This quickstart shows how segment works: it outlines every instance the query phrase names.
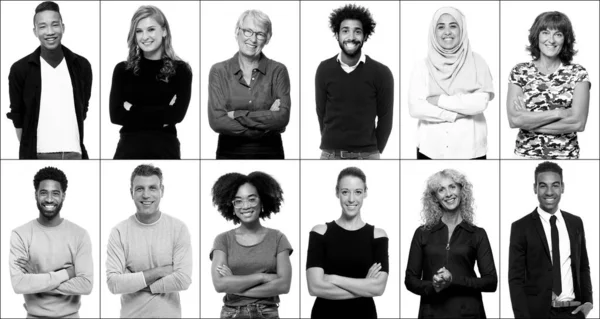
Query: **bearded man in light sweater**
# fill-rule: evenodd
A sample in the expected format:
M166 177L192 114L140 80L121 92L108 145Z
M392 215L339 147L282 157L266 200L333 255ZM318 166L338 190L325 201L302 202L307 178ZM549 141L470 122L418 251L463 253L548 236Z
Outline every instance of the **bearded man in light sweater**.
M46 167L37 172L34 178L35 195L40 217L13 230L11 234L9 264L12 285L15 292L24 295L27 317L46 317L79 318L78 311L81 305L81 295L90 295L93 284L93 266L91 240L86 230L61 217L60 214L66 194L68 180L62 171L53 167Z
M149 165L138 165L131 175L131 195L136 207L136 213L113 228L110 235L107 250L106 271L108 288L114 294L121 294L121 318L149 318L181 318L181 309L179 291L187 290L191 283L192 263L192 251L189 231L182 221L161 212L159 205L164 193L163 176L160 168Z

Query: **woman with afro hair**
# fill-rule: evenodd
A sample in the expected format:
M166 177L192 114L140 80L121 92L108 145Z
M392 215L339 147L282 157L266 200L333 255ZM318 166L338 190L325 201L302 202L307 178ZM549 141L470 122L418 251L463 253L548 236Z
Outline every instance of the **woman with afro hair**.
M278 182L271 176L262 172L253 172L248 175L229 173L222 176L216 181L212 189L213 203L224 218L240 226L216 236L210 256L212 261L211 272L213 284L217 292L226 292L220 318L279 318L278 311L279 295L289 293L291 281L291 265L289 257L293 250L285 235L277 230L264 227L259 219L269 218L273 214L278 213L283 199L283 192Z

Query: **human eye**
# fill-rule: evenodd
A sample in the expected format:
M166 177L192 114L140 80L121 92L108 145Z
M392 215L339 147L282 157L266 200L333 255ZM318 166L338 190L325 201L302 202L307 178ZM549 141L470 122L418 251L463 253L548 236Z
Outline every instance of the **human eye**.
M235 206L241 206L243 201L240 199L237 199L233 200L234 207Z
M345 196L346 194L347 196L348 192L347 190L343 190L342 189L341 194Z

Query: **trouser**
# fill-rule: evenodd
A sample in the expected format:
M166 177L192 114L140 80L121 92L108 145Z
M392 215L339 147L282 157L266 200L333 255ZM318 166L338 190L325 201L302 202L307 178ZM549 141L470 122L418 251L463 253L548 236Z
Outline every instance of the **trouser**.
M269 305L252 303L248 305L242 306L230 306L224 305L221 311L220 318L226 318L249 319L279 319L278 310L278 305Z
M584 314L580 310L577 314L572 314L572 313L577 307L578 306L574 306L570 307L563 307L557 308L551 307L550 311L549 318L554 319L574 319L579 318L583 319L585 318Z
M37 157L38 159L49 160L78 160L82 159L82 155L80 153L76 152L53 152L49 153L37 153Z

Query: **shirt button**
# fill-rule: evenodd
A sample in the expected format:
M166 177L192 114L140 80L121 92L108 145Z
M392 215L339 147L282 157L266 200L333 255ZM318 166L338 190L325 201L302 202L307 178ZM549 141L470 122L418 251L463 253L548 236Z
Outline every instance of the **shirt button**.
M255 80L255 78L252 78L252 80Z
M249 102L250 103L252 103L251 99Z

